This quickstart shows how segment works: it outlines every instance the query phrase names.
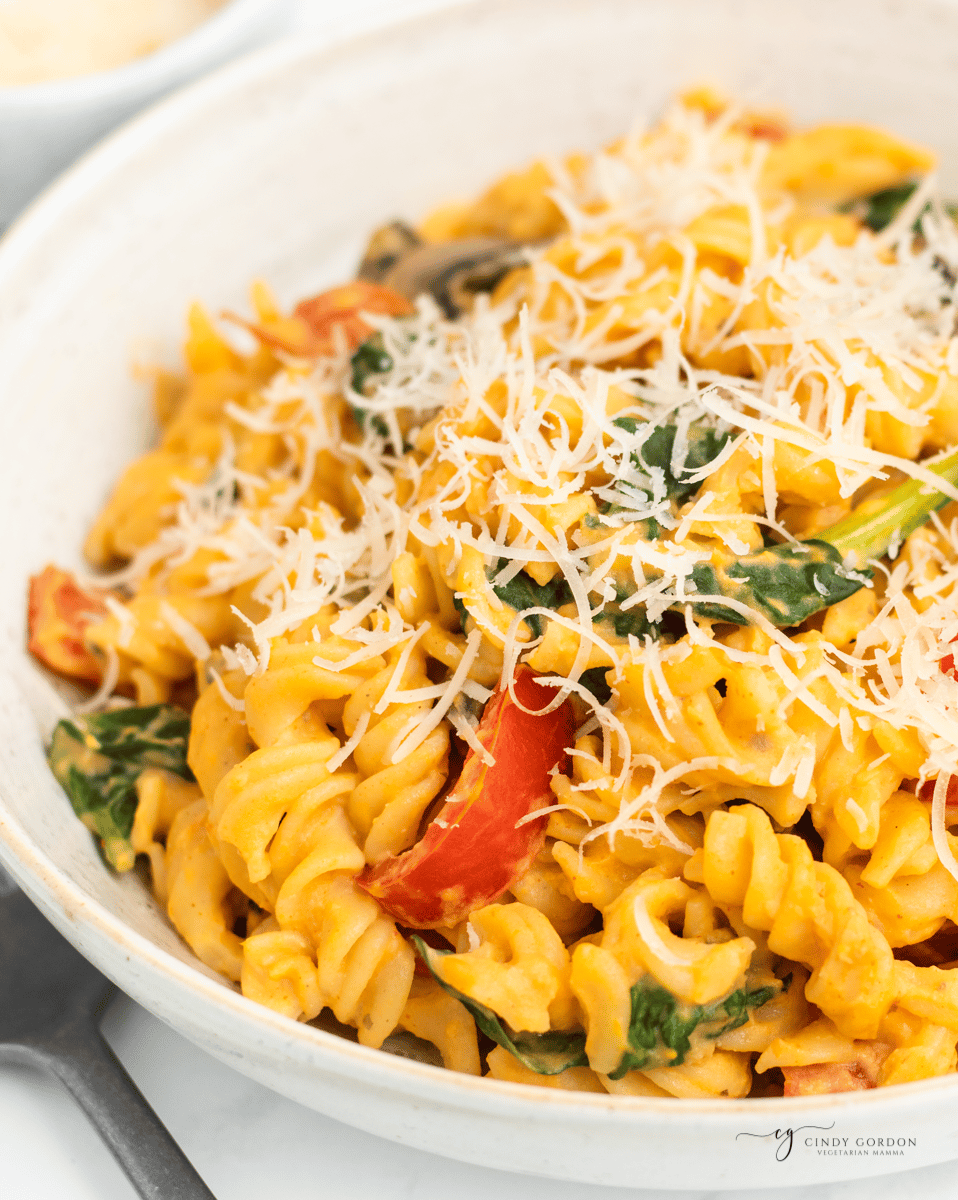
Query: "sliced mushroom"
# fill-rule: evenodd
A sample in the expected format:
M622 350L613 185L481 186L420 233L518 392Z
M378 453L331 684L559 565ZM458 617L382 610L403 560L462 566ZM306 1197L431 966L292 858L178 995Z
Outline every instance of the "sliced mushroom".
M360 266L360 277L380 283L412 301L423 292L432 295L448 318L453 319L469 308L476 292L492 290L509 271L523 265L522 243L501 237L478 236L437 244L424 243L410 227L398 221L375 231Z
M424 244L422 239L413 228L401 221L394 221L377 229L370 238L358 271L358 278L374 283L383 283L390 269L396 265L399 260Z

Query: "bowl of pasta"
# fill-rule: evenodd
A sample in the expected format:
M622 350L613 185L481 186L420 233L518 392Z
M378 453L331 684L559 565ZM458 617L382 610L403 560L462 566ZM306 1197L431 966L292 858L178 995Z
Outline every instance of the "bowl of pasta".
M0 245L1 482L9 515L0 646L0 857L61 931L130 995L217 1057L300 1102L387 1137L469 1161L570 1180L676 1188L810 1183L897 1170L953 1157L958 1029L958 670L958 336L957 139L942 118L958 61L958 12L946 4L793 3L768 11L758 0L531 0L470 5L333 48L299 43L270 49L170 99L117 134L58 183Z

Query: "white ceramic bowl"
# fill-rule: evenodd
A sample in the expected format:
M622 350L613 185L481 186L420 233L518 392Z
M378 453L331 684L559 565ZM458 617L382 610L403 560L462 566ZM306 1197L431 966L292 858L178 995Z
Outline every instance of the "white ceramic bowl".
M25 577L48 561L76 564L82 535L120 468L151 436L145 398L128 370L147 339L173 355L187 302L199 296L213 308L242 305L249 280L264 275L286 300L347 276L367 231L393 214L416 216L447 197L472 193L504 169L539 153L595 145L655 110L676 88L706 78L756 101L785 103L803 123L837 118L875 122L942 148L947 182L958 183L958 133L951 103L958 74L958 9L945 2L881 0L529 0L525 3L485 1L334 48L288 43L228 68L135 121L62 179L0 244L0 500L6 528L0 602L0 857L58 927L130 995L205 1049L252 1077L309 1106L388 1138L485 1165L564 1178L645 1187L720 1188L798 1184L906 1169L957 1155L958 1078L838 1096L752 1101L626 1099L530 1088L449 1073L358 1046L253 1005L195 962L135 878L111 876L45 766L40 736L51 717L51 692L24 652Z
M26 86L0 87L0 231L46 183L109 130L162 95L265 40L281 26L289 0L232 0L196 29L151 54L109 71Z

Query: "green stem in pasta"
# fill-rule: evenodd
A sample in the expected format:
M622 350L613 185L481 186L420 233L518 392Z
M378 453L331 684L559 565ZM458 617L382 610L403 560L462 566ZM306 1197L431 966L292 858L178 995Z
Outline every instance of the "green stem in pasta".
M715 597L723 596L760 613L778 627L790 627L844 599L869 582L873 573L868 563L892 552L950 498L925 481L909 480L887 493L877 505L866 503L854 513L805 542L768 546L753 554L723 562L716 556L695 566L690 576L696 592L711 599L693 603L697 615L735 624L748 624L747 612L723 605ZM958 449L935 462L925 463L926 468L951 484L958 484Z
M887 553L890 547L901 544L935 512L950 501L947 495L921 480L909 479L885 495L880 506L863 505L855 512L819 534L817 538L831 545L843 556L853 555L860 566ZM958 484L958 449L939 460L922 464L931 472L951 484Z
M182 710L164 704L142 707L131 707L60 721L54 731L47 755L52 771L68 795L76 814L98 838L105 858L117 871L131 869L135 856L129 840L137 803L136 782L143 769L158 768L192 781L193 777L186 760L191 718Z

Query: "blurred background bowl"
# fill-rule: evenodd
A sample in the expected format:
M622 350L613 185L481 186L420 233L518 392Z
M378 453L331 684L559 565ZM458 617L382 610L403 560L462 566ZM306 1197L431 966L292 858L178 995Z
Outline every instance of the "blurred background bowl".
M282 31L290 9L290 0L230 0L205 21L181 37L144 56L114 68L90 74L20 86L0 86L0 232L30 200L47 183L106 132L158 97Z

